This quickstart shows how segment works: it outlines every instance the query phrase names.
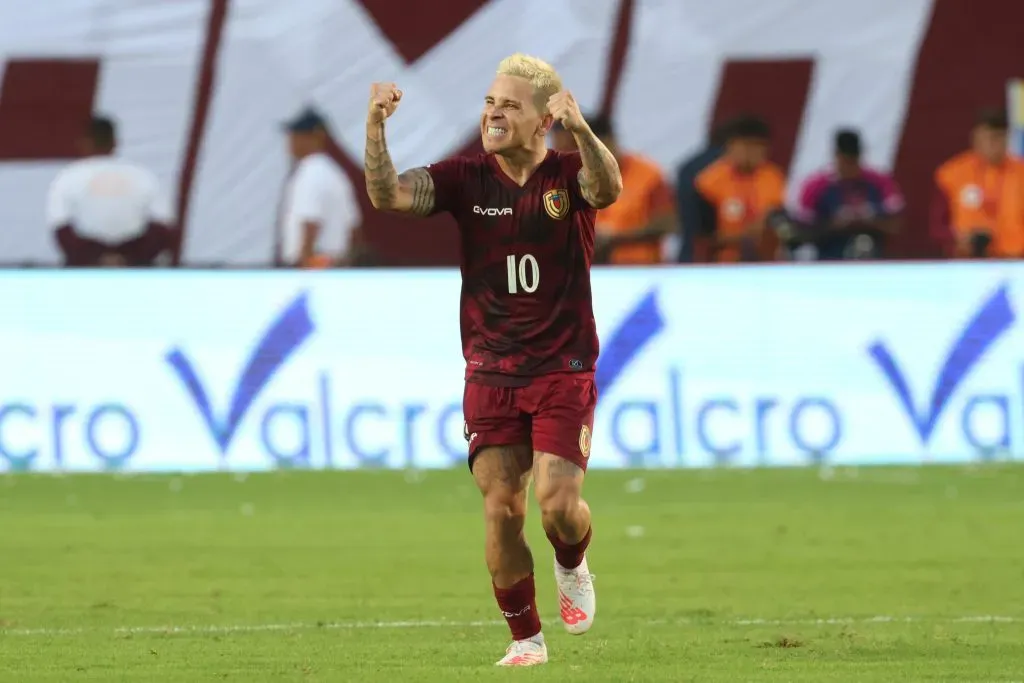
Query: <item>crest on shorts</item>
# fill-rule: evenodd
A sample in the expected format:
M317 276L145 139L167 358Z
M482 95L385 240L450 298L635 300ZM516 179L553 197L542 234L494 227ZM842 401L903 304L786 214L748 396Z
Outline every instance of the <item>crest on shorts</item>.
M545 210L551 218L558 220L565 218L569 211L569 199L567 191L563 189L554 189L546 192L543 196L543 202Z
M584 458L589 457L591 446L591 433L590 428L586 425L582 425L579 436L579 445L580 451Z

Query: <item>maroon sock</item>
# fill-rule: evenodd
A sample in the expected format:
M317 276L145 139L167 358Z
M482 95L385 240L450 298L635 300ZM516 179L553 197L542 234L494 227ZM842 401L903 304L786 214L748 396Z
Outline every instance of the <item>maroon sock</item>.
M533 573L507 589L493 586L497 603L507 622L514 640L525 640L538 634L541 630L541 623L536 604L534 576Z
M556 534L548 533L548 538L555 550L555 556L557 561L560 566L566 569L574 569L580 565L583 561L585 552L590 542L592 534L592 527L590 527L583 538L577 544L568 544L560 540Z

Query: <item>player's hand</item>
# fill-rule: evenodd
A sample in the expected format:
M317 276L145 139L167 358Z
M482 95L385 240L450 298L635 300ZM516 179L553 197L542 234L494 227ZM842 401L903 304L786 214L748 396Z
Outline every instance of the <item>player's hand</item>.
M548 109L554 118L568 131L572 133L585 129L587 125L573 96L570 91L561 91L551 96L548 101Z
M395 83L385 82L383 83L375 83L371 85L368 116L368 120L372 123L381 123L395 112L403 94L397 87Z

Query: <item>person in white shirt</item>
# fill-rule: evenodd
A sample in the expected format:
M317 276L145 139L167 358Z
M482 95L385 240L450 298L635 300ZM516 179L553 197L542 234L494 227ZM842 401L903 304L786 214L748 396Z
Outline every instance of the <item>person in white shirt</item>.
M63 255L65 265L71 267L93 267L152 266L162 254L169 254L174 244L173 213L167 196L163 193L157 178L150 170L116 156L116 125L110 118L93 117L80 144L84 158L73 162L60 171L50 186L46 214L47 222Z
M361 222L361 212L350 181L338 164L327 154L329 135L326 121L315 109L308 108L284 125L289 134L289 148L296 165L286 184L276 259L280 266L309 268L352 265L354 260L353 233Z

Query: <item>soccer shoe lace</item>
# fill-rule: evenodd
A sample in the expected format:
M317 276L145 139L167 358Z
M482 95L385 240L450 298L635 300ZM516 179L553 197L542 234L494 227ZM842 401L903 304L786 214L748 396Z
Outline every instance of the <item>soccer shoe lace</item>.
M559 595L559 611L564 627L570 634L579 635L588 631L593 623L596 606L596 598L594 588L594 575L589 572L586 559L575 569L566 569L555 563L555 577Z
M528 640L513 641L508 647L505 656L495 664L498 666L532 666L546 663L548 659L546 646L543 640L528 639Z

